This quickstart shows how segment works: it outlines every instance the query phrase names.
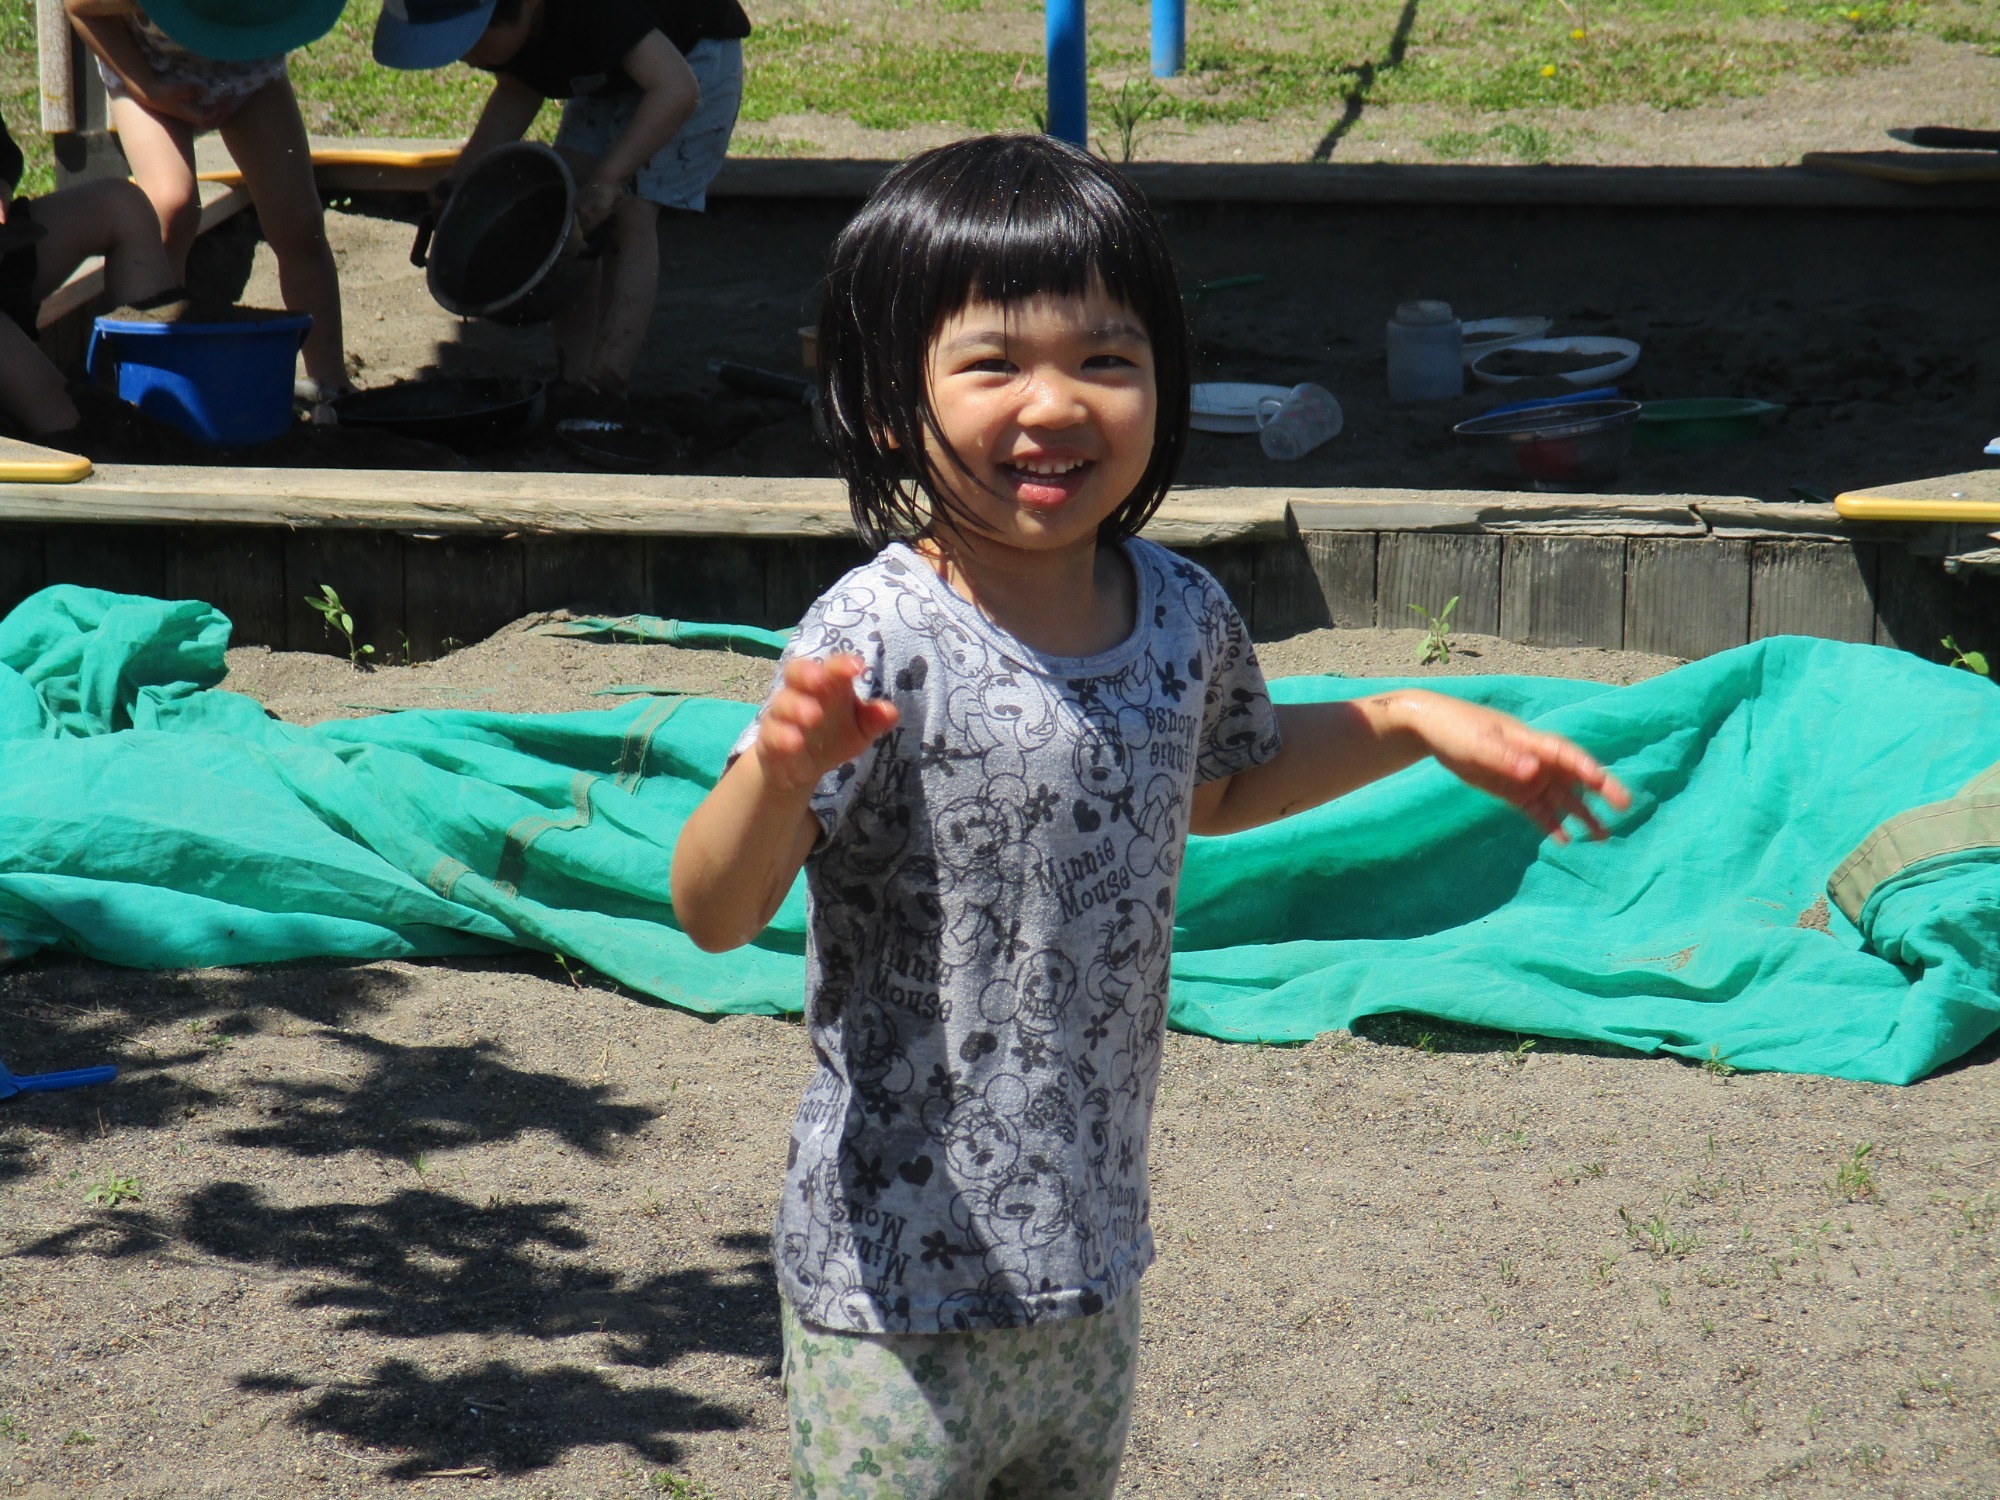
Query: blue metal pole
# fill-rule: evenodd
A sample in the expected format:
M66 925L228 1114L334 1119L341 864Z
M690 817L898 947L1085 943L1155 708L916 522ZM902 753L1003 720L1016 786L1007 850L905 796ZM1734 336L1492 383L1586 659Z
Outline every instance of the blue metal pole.
M1087 144L1087 116L1085 38L1085 0L1046 0L1047 133L1081 147Z
M1152 71L1156 78L1178 77L1184 69L1186 32L1185 0L1152 0Z

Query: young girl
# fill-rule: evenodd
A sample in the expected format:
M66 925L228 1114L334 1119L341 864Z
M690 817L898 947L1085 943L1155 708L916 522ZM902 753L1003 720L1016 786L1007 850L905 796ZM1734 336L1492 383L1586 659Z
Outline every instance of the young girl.
M678 842L671 876L676 919L707 950L745 943L770 919L803 864L808 880L807 1020L818 1067L796 1116L776 1232L796 1494L914 1497L1112 1493L1130 1415L1141 1275L1152 1259L1146 1141L1160 1064L1178 876L1188 833L1227 834L1308 808L1430 755L1472 783L1516 803L1559 840L1567 817L1602 837L1585 790L1626 807L1624 790L1581 749L1502 715L1438 695L1404 690L1350 703L1273 706L1244 625L1212 577L1136 534L1164 498L1186 441L1190 375L1181 302L1162 234L1134 188L1087 154L1041 136L968 140L916 156L891 174L834 246L820 330L829 424L860 532L883 549L808 610L769 702Z
M314 318L301 353L308 383L300 388L312 401L328 400L352 387L344 366L342 317L337 265L324 231L323 212L312 169L308 137L281 53L234 62L196 54L169 35L132 0L65 0L73 25L96 55L110 98L111 117L134 178L153 204L175 281L184 280L187 258L199 230L200 208L193 144L198 132L219 130L256 205L261 233L274 251L285 307ZM339 8L293 6L301 13L296 33L307 41L332 25Z

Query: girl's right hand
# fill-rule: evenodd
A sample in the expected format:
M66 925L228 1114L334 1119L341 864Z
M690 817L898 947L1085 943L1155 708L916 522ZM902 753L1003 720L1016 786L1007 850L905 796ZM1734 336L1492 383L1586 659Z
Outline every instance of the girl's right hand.
M860 657L845 655L819 660L800 658L787 663L780 686L764 710L755 751L765 779L774 789L793 793L809 791L826 773L855 758L899 720L898 710L888 701L858 697L854 684L865 669Z

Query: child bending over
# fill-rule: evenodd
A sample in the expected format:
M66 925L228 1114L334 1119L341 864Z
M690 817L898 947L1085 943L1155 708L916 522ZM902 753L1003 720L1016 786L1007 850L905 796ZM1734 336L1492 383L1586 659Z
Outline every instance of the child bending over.
M341 300L336 261L325 235L323 211L313 174L308 137L282 54L235 62L197 55L168 35L132 0L65 0L73 25L97 56L110 100L111 118L134 178L153 205L174 278L184 280L188 255L199 230L201 209L193 143L198 133L218 129L255 204L260 230L275 255L284 306L314 319L301 351L308 385L301 390L314 401L330 399L352 388L344 366Z
M1141 1275L1153 1259L1146 1145L1160 1066L1177 885L1188 834L1227 834L1305 810L1431 755L1468 782L1516 804L1559 840L1568 818L1603 836L1585 792L1630 805L1614 778L1576 746L1493 711L1419 690L1320 705L1272 705L1243 621L1207 572L1136 535L1170 488L1189 429L1189 361L1182 303L1161 232L1134 187L1085 153L1041 136L968 140L916 156L892 172L833 247L820 328L828 422L859 530L882 550L811 607L730 767L686 825L672 859L672 906L689 937L709 951L748 942L772 916L802 865L809 895L806 1017L818 1067L797 1112L775 1233L796 1494L918 1497L1112 1494L1131 1411Z
M577 298L555 317L558 371L564 382L622 400L652 317L659 279L659 210L703 211L707 187L726 155L742 91L741 41L751 28L736 0L486 0L394 0L378 22L374 56L388 66L433 68L457 59L497 75L493 89L454 171L460 177L488 150L523 136L547 98L565 100L555 144L578 182L577 219L587 234L609 223L606 251Z

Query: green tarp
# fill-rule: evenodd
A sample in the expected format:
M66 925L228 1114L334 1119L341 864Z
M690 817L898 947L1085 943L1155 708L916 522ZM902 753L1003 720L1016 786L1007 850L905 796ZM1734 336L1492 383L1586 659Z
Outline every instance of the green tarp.
M1437 679L1429 685L1503 708L1576 739L1612 765L1637 798L1608 843L1557 847L1514 813L1425 765L1287 823L1189 848L1176 943L1173 1024L1227 1040L1298 1041L1373 1013L1409 1011L1534 1034L1598 1040L1733 1064L1898 1083L1917 1079L2000 1029L2000 861L1989 847L1930 853L1911 870L1881 872L1858 927L1823 899L1828 875L1885 820L1956 794L2000 759L2000 693L1985 681L1886 650L1783 637L1720 655L1629 688L1521 677ZM517 945L563 952L642 993L702 1012L782 1012L800 1005L803 900L796 889L759 943L726 956L703 955L676 930L665 896L673 839L752 711L746 705L682 698L546 717L418 710L303 728L274 721L251 699L219 690L229 622L211 607L54 587L0 621L0 947L15 960L47 946L143 967L231 964L311 956L437 956ZM1298 677L1274 685L1280 699L1301 702L1381 689L1382 682Z

